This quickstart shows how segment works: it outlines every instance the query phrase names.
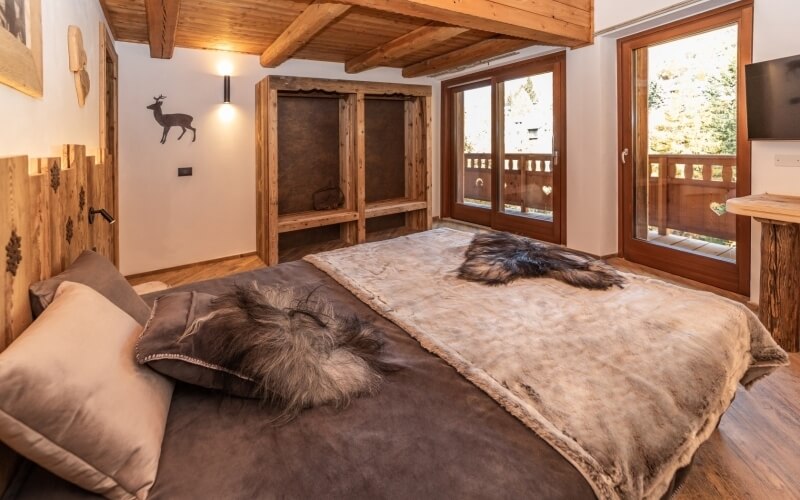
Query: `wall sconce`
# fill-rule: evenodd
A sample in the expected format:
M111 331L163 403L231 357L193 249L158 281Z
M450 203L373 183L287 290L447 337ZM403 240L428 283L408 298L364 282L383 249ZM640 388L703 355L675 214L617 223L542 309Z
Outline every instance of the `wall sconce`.
M227 104L231 102L230 95L230 78L229 74L224 76L223 97L223 103Z

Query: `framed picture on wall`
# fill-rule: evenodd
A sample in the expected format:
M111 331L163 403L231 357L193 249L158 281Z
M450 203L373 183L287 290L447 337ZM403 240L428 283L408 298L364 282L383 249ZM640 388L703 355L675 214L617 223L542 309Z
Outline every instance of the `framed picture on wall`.
M41 97L43 93L42 44L41 9L41 0L0 0L0 82L34 97Z

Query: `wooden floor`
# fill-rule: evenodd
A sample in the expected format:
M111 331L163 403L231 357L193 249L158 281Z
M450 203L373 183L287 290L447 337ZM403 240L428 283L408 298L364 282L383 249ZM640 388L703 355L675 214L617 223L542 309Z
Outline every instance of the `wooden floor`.
M734 402L722 419L719 429L698 451L693 468L683 487L674 498L682 500L697 499L740 499L767 500L800 499L800 354L790 354L792 366L782 369L756 384L749 391L740 387ZM234 273L263 267L263 263L255 256L246 256L137 277L131 281L135 284L155 280L164 282L172 286L225 276ZM682 286L720 293L732 299L747 303L746 298L628 262L615 257L608 262L624 271L655 276ZM482 229L445 221L438 225L473 231Z

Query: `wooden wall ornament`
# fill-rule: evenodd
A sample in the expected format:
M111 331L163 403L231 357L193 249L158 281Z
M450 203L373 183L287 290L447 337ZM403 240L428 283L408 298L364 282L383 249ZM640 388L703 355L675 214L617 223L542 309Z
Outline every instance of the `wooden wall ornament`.
M69 64L70 71L73 72L79 106L83 108L90 90L90 77L86 70L87 58L83 43L82 33L79 27L71 25L68 28L68 42Z
M67 220L65 227L65 238L68 244L71 244L72 240L74 236L74 223L71 215Z
M55 160L50 168L50 186L55 194L60 186L60 165Z
M86 191L84 186L81 186L81 187L79 195L79 216L82 215L86 204Z
M17 233L16 229L13 229L8 242L5 248L6 252L6 271L15 277L20 264L22 260L21 243L22 243L21 238Z
M43 69L42 46L41 0L16 0L5 2L4 23L0 24L0 82L18 90L30 96L39 98L43 96Z
M156 122L163 127L163 131L161 144L165 143L169 132L172 127L180 127L182 132L178 139L179 141L185 134L187 129L193 132L192 142L196 141L196 129L192 126L193 118L191 115L178 113L172 114L164 114L162 111L163 100L167 98L162 94L158 97L154 97L155 102L145 108L153 111Z

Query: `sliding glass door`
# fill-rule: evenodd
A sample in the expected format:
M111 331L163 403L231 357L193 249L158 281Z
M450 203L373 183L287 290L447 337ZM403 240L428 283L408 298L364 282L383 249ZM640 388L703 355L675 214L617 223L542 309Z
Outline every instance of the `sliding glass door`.
M745 131L743 66L750 62L752 6L738 6L706 14L622 40L619 46L621 113L620 163L622 183L622 250L626 259L744 294L749 293L749 219L725 212L726 200L750 193L750 150Z
M558 243L564 243L565 229L565 102L564 97L565 75L565 55L559 54L500 68L443 83L444 108L443 123L443 211L445 216Z

